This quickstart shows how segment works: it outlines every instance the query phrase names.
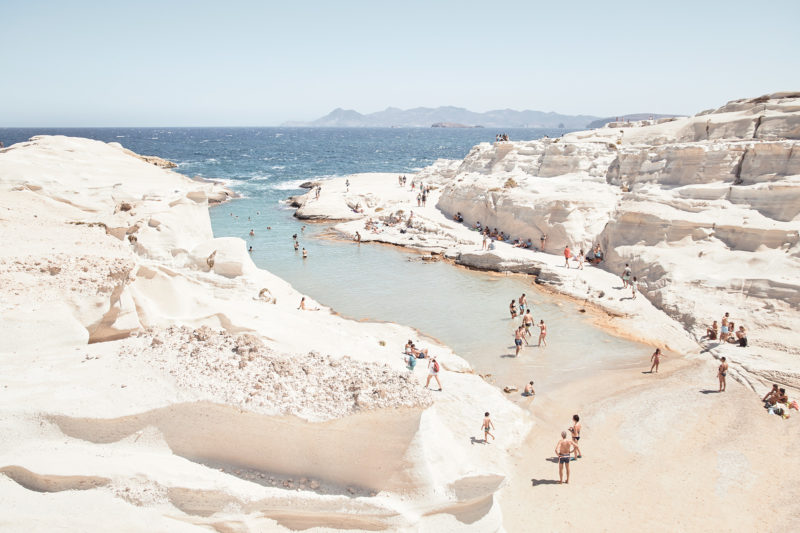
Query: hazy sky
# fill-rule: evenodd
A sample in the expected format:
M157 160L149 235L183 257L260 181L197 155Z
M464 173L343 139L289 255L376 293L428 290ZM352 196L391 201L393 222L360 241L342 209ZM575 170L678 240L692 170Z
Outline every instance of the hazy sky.
M693 113L734 99L783 90L800 90L800 0L772 1L534 1L454 2L438 1L215 1L68 1L0 0L0 126L101 126L276 125L286 120L311 120L339 106L369 113L388 107L456 105L478 111L501 108L526 109L609 116L638 112Z

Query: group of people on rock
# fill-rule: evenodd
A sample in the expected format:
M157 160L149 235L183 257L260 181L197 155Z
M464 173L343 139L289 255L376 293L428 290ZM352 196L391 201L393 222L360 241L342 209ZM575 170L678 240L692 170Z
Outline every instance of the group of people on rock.
M770 414L776 414L785 418L788 418L788 410L791 409L800 410L800 406L797 400L790 401L785 388L779 388L778 384L773 384L771 389L762 399L765 409L767 409Z
M565 267L569 269L571 260L577 263L577 268L582 270L584 263L594 264L598 264L603 261L604 256L601 248L599 244L597 244L590 249L588 253L585 253L583 248L579 249L578 253L575 255L568 245L566 245L563 252L565 259ZM543 234L542 239L542 248L547 237Z
M407 181L407 177L404 175L398 175L398 183L401 187L405 186L405 185Z
M439 391L443 391L441 382L439 378L440 366L435 356L430 356L427 348L422 349L418 349L413 341L410 338L405 346L404 354L404 359L408 369L413 371L419 359L423 359L428 361L428 375L425 387L428 389L431 379L435 379L439 387Z
M741 324L737 330L735 324L731 319L729 312L725 312L721 320L721 329L716 320L707 328L705 337L709 340L718 340L721 342L725 342L737 344L741 347L748 347L747 331Z
M495 142L507 142L510 140L508 134L504 133L500 134L496 134L496 137Z

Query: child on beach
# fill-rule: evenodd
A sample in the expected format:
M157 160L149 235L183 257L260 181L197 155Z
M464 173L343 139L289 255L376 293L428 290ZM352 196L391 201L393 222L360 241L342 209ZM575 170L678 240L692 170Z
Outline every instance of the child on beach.
M485 411L485 417L482 424L482 428L484 432L484 443L488 443L488 435L495 439L494 435L490 434L490 430L494 428L493 424L490 418L490 413Z

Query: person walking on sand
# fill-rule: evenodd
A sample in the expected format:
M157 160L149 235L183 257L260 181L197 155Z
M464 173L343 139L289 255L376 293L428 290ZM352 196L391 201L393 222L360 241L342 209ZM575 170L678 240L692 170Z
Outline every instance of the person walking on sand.
M346 192L349 192L350 183L349 179L350 178L346 179Z
M437 362L436 357L433 357L428 360L428 375L425 388L428 388L432 377L434 378L439 386L439 391L442 391L442 386L438 376L440 369L439 363Z
M632 273L631 269L627 263L626 262L624 270L621 276L621 278L623 282L623 289L628 287L630 278L631 278Z
M540 251L543 252L545 251L545 246L547 238L547 236L546 234L542 234L542 235L540 238L540 242L541 248L540 246Z
M515 331L515 338L514 340L516 349L515 356L516 357L518 356L522 348L522 344L524 337L524 326L519 326Z
M632 295L632 299L635 300L637 295L637 288L638 282L637 277L634 276L631 283L630 284Z
M575 445L575 459L581 458L580 450L578 448L578 444L581 437L581 429L580 418L578 414L574 414L572 418L573 422L573 426L568 428L571 434L572 440Z
M566 482L568 485L570 474L569 464L571 455L574 451L580 455L580 449L573 441L567 438L567 431L561 431L561 438L556 445L555 450L558 459L559 471L559 484L564 483L563 472L565 466L566 468Z
M564 251L565 262L565 266L568 270L569 268L569 259L571 258L572 254L568 245L566 245Z
M656 348L655 352L651 356L651 361L652 363L650 371L651 375L655 369L655 373L658 373L658 369L660 361L661 355L660 348Z
M546 339L547 333L546 326L543 320L540 320L539 329L540 327L540 332L538 342L538 347L545 346L547 346Z
M482 428L484 432L484 443L489 443L488 438L490 435L494 441L495 437L489 432L494 428L493 424L490 418L490 413L485 411L485 417L482 424Z
M719 392L724 392L726 389L726 379L728 368L728 364L726 360L726 357L722 357L718 370L719 388Z
M511 316L512 319L516 317L517 316L516 301L512 299L509 306L509 309Z
M520 314L524 314L527 306L527 301L526 294L523 293L519 298L518 300L519 304L519 310Z
M577 259L578 263L578 268L583 271L583 266L585 258L584 250L580 249Z

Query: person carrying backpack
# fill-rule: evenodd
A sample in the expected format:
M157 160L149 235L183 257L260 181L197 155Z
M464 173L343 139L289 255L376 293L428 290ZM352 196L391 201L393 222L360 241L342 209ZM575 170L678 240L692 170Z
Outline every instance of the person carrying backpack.
M435 379L439 386L439 391L442 391L442 386L438 376L440 370L440 366L438 362L434 356L428 361L428 371L429 371L426 383L426 388L428 388L432 377Z

